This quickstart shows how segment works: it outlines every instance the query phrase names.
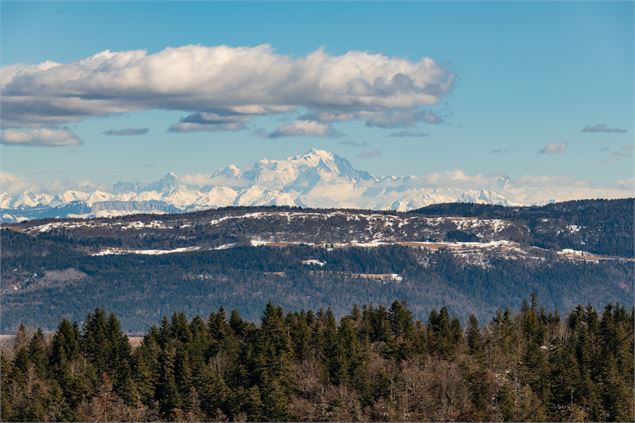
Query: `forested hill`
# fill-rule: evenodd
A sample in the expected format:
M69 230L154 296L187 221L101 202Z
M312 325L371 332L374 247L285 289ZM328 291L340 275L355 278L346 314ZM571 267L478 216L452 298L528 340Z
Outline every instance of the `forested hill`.
M609 303L633 304L633 200L607 201L602 200L551 205L538 209L502 209L465 205L443 206L414 213L263 207L228 208L173 215L138 215L109 218L30 221L2 226L0 290L2 297L1 331L14 332L20 323L52 329L62 317L78 320L99 306L117 313L126 332L141 332L176 310L192 316L222 305L239 310L245 318L256 321L268 300L273 300L290 310L331 307L336 316L341 316L354 304L370 303L388 305L395 300L407 300L416 318L426 319L431 309L444 306L464 320L471 312L483 320L492 317L499 308L516 304L535 291L549 308L567 312L578 303L599 306Z
M532 207L512 207L467 203L454 203L438 204L411 211L410 213L425 216L454 216L490 219L505 219L524 223L531 229L535 245L557 248L570 248L579 247L584 241L585 250L602 254L621 255L631 257L635 256L635 234L634 230L635 210L635 198L610 200L584 200L564 202ZM572 234L557 229L564 221L581 229Z
M441 421L633 421L633 339L634 312L612 304L600 311L578 305L566 316L546 311L534 300L523 303L518 314L500 311L489 321L481 323L471 315L464 326L444 308L430 311L426 324L416 320L404 303L394 302L389 308L368 306L354 309L338 321L331 310L289 312L267 303L258 325L244 320L235 310L228 317L222 308L205 318L196 316L189 321L184 313L175 313L147 331L140 345L132 348L116 316L98 309L90 313L81 325L64 319L48 341L40 330L31 336L21 327L14 348L1 354L1 421Z

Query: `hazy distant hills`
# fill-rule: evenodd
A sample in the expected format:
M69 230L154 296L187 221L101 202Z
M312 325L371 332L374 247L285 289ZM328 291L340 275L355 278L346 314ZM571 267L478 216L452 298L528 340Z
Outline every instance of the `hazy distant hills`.
M364 171L355 169L349 161L330 152L314 149L309 152L282 160L260 160L250 168L242 169L232 165L196 179L182 177L169 173L159 180L147 184L135 182L117 182L109 189L94 189L78 188L54 194L25 191L0 193L0 219L6 223L32 219L78 217L104 217L140 213L178 213L229 206L291 206L325 208L345 208L406 211L438 203L456 202L501 205L528 205L548 202L544 190L535 187L530 190L504 176L480 179L473 183L466 180L466 176L460 172L422 176L400 176L376 177Z
M240 310L247 318L256 319L268 299L292 309L330 307L337 313L349 310L351 305L370 303L387 304L398 298L407 301L418 318L425 318L431 308L445 305L462 317L470 313L489 318L500 307L514 307L534 291L546 306L564 310L578 303L600 305L612 302L633 305L633 233L634 199L577 201L537 207L509 207L467 204L440 204L404 213L338 209L313 209L286 207L236 207L167 215L142 215L92 219L41 220L3 226L2 234L2 330L11 330L21 321L50 328L63 316L79 319L98 305L119 313L127 330L136 331L158 322L160 316L178 310L205 315L219 305Z

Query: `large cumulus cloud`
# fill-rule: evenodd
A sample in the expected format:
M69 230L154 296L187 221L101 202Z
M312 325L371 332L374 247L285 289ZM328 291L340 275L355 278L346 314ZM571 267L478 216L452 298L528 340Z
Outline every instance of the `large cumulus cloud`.
M210 130L240 130L252 117L301 110L313 117L309 120L325 122L360 119L370 126L391 127L409 127L421 122L435 123L440 120L429 108L438 104L451 89L456 76L433 59L425 57L417 61L352 50L342 55L329 55L321 48L303 57L293 57L276 53L269 45L241 47L188 45L152 53L141 50L116 52L104 51L81 60L69 63L44 62L36 65L10 65L0 68L0 94L3 105L1 125L5 128L55 126L93 116L153 109L178 110L189 114L171 126L169 130L179 132Z

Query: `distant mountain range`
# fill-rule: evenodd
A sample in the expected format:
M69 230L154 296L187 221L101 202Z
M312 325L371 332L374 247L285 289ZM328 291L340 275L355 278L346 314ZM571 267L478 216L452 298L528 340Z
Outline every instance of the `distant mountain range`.
M116 182L110 190L70 190L54 195L29 191L11 194L7 192L0 193L0 218L2 222L14 222L39 218L106 217L142 213L180 213L229 206L263 206L268 205L325 208L344 208L407 211L433 204L455 202L497 205L523 205L542 204L548 201L539 201L516 186L510 178L504 176L486 179L479 186L459 183L450 186L435 182L434 177L398 176L378 177L354 168L348 160L327 151L312 149L306 153L281 160L260 160L250 168L241 169L233 164L206 177L203 182L191 183L170 172L159 180L148 184L133 182ZM462 174L449 174L452 181L461 180Z

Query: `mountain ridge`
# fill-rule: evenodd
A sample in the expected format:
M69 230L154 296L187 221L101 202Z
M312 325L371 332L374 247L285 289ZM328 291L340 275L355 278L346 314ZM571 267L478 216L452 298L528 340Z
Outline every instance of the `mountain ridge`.
M101 188L92 190L72 189L53 194L42 192L25 191L12 194L0 192L0 221L7 223L47 217L104 217L138 213L175 213L230 206L260 206L264 205L409 211L433 204L458 202L509 206L543 204L550 201L537 201L537 196L544 195L538 188L527 194L509 177L501 175L472 183L466 182L466 175L459 171L423 176L395 176L377 177L365 171L356 169L348 160L325 150L312 149L307 152L281 160L263 159L256 162L253 166L243 169L233 164L213 172L194 182L170 172L158 180L147 183L120 181L114 183L110 189ZM441 179L445 177L455 185L443 186Z
M410 301L417 316L426 316L430 309L444 304L461 316L471 312L486 318L498 309L535 293L563 312L572 304L618 302L631 306L633 289L635 199L574 201L538 207L506 207L466 204L439 205L409 212L262 206L258 207L229 207L185 213L158 215L150 214L88 219L49 219L2 225L0 235L3 241L0 286L3 298L2 330L11 330L21 321L45 327L65 315L80 316L100 305L123 314L125 327L137 331L177 309L196 314L219 304L236 308L249 319L257 319L263 303L272 298L293 309L331 307L336 314L357 302L388 304L397 298Z

